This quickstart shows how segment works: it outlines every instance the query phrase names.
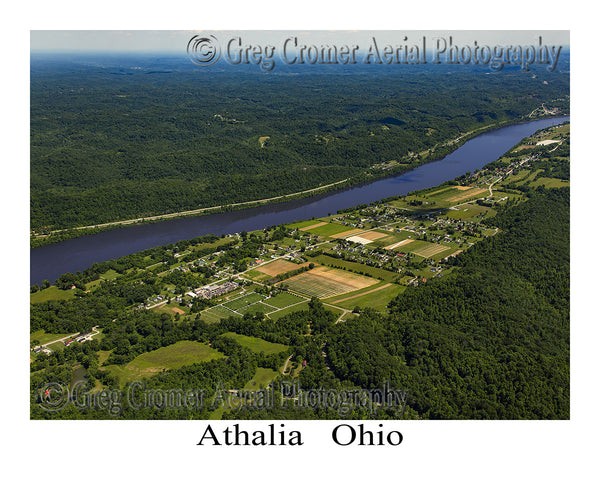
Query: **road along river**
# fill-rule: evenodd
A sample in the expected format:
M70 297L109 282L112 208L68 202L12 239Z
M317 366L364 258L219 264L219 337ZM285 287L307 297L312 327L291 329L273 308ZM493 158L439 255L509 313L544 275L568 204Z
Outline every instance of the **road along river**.
M388 197L438 185L470 171L480 168L499 157L522 139L541 129L570 120L569 115L532 121L521 124L508 126L482 134L468 141L462 146L441 160L423 165L409 172L340 191L327 193L283 203L262 205L254 208L195 217L189 217L150 224L141 224L85 236L30 250L30 284L39 284L45 279L53 281L65 272L81 271L95 263L122 256L155 246L162 245L211 233L219 235L260 229L268 226L328 215L341 209L382 199Z

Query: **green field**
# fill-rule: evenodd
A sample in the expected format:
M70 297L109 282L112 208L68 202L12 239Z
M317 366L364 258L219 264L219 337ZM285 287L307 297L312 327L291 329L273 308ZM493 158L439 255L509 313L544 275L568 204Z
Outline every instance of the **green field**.
M309 233L318 235L323 236L329 236L344 232L349 231L353 229L353 227L349 227L339 224L329 223L329 224L318 227L308 230Z
M53 285L47 288L34 293L30 295L30 303L42 303L51 300L69 300L75 298L74 290L62 290L57 287Z
M545 185L547 189L548 188L555 188L570 187L570 181L557 178L538 177L534 180L530 185L531 187L535 188L541 185Z
M261 302L238 309L236 312L243 315L247 313L253 314L261 312L266 314L274 311L277 309L274 307L272 307Z
M178 368L196 363L209 361L215 359L225 358L225 355L205 344L191 341L180 341L172 345L139 355L126 365L111 365L101 368L109 371L118 377L121 385L134 380L151 376L166 369Z
M101 279L110 280L114 279L120 276L121 274L118 273L114 270L111 269L102 274L100 276Z
M298 296L283 292L262 302L276 308L285 308L294 304L306 301L307 300Z
M325 298L345 293L349 291L357 290L360 288L349 285L351 281L364 287L369 285L369 283L376 283L377 281L371 278L338 269L332 268L330 269L331 276L321 276L313 275L308 271L285 280L280 284L288 286L291 289L309 297ZM330 268L330 267L319 267L322 268Z
M371 277L376 278L390 282L392 282L398 274L390 271L358 263L331 257L327 255L320 255L314 258L314 261L322 265L338 267L344 269L370 275Z
M266 355L283 352L288 350L288 346L276 343L269 342L255 337L237 334L233 332L228 332L221 335L224 337L231 338L242 346L247 348L256 353L262 352Z
M397 243L410 237L414 237L415 233L404 230L402 230L399 232L394 232L382 230L375 230L387 235L386 237L382 237L373 241L373 242L366 245L368 249L369 248L386 247L393 244Z
M268 314L268 317L274 320L281 318L291 313L295 312L308 310L308 305L309 301L307 300L300 304L294 305L281 310L276 311L272 313Z
M221 306L216 306L209 309L205 310L200 313L200 319L208 323L218 323L221 319L230 317L231 316L242 316L236 312L230 310Z
M233 300L221 304L232 310L237 310L248 305L255 303L263 299L264 297L257 293L253 292L253 293L248 294Z
M264 368L258 367L252 379L244 386L244 390L258 390L264 388L268 385L277 377L278 373L277 371L268 368Z
M47 344L48 343L53 342L61 338L75 335L75 333L69 334L65 333L55 334L45 333L42 329L37 331L30 334L30 342L37 340L39 345Z
M293 229L296 228L300 229L308 226L318 224L316 223L321 223L321 220L316 219L312 219L310 220L309 220L298 222L293 223L288 225L288 227Z
M361 308L368 307L381 311L385 311L388 304L391 300L404 291L406 287L402 285L392 284L388 284L389 286L382 288L387 283L381 282L371 287L341 295L327 299L328 303L347 309L352 309L356 306Z
M445 216L452 219L465 220L483 214L486 216L491 210L490 208L474 204L462 205L458 210L448 210L445 212Z
M268 279L272 277L262 272L260 272L256 270L252 270L245 272L242 276L252 280L258 281L260 282Z

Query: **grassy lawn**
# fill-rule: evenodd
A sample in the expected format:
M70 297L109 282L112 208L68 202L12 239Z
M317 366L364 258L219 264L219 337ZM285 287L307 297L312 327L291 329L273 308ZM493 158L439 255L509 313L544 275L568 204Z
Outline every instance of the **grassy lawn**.
M352 230L353 228L338 224L331 223L309 230L310 233L322 236L329 236L348 231Z
M97 353L98 357L98 365L100 366L104 365L103 364L108 358L112 350L107 351L103 350L99 350Z
M272 312L277 309L273 307L262 303L256 303L252 305L238 309L237 312L243 315L247 313L253 314L261 312L266 314Z
M274 353L279 353L288 350L289 347L281 344L273 343L254 337L237 334L233 332L228 332L222 335L222 336L234 339L238 343L242 346L247 348L256 353L262 352L266 355Z
M553 188L570 187L570 181L556 178L539 177L529 185L532 187L537 187L541 185L545 185L547 189L548 188Z
M340 317L343 313L344 315L344 311L343 309L336 306L326 304L325 306L324 304L324 309L333 313L336 317L336 319Z
M191 341L181 341L172 345L149 352L144 353L138 356L126 365L111 365L101 368L109 371L117 376L121 385L134 380L151 376L166 369L179 368L183 366L215 359L225 358L225 355L205 344Z
M220 306L216 306L209 309L205 310L200 313L200 319L208 323L218 323L221 319L230 317L231 316L241 316L241 315L226 308Z
M268 368L264 368L258 367L252 379L244 386L244 390L258 390L265 387L270 384L273 379L277 377L278 373L277 371Z
M109 270L103 274L99 275L101 279L110 280L114 279L120 276L122 274L120 274L115 271L111 269Z
M445 215L447 218L463 220L471 218L482 214L486 215L492 209L478 205L469 204L460 207L456 210L447 210Z
M42 303L51 300L69 300L75 298L74 290L62 290L55 286L50 286L50 287L40 291L30 294L30 303Z
M270 276L262 272L260 272L255 270L251 270L246 272L242 275L242 276L247 278L251 280L262 281L271 278Z
M222 304L228 308L233 310L237 310L246 306L257 302L264 298L263 296L254 292L234 300L232 300Z
M30 334L30 342L36 340L38 341L40 345L55 341L61 338L71 336L76 334L74 333L70 334L64 333L55 334L45 333L44 330L39 330Z
M276 320L285 316L291 313L299 311L308 310L308 305L309 301L307 300L300 304L291 306L281 310L276 311L267 315L270 319Z
M296 228L300 229L311 225L314 225L321 222L321 220L313 219L312 220L308 220L299 222L292 223L288 225L286 225L290 228Z
M167 313L174 317L178 312L181 316L189 314L190 308L186 306L180 306L177 302L173 301L169 304L166 304L159 307L153 308L152 310L157 313Z
M265 303L276 308L285 308L291 305L302 302L306 301L306 299L284 292L273 297L263 301Z
M327 299L328 303L348 309L352 309L356 306L361 308L370 307L380 311L385 311L386 307L390 300L394 298L406 289L404 285L388 284L384 282L380 282L374 286L350 293Z

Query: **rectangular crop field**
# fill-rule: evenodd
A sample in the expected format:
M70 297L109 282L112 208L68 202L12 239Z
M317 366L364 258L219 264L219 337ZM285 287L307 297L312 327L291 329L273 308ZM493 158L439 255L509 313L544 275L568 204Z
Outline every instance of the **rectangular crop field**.
M309 231L314 229L328 224L327 222L321 222L318 222L310 224L299 229L302 231Z
M360 275L333 268L325 267L318 267L293 277L282 282L291 289L312 297L324 298L349 292L367 287L377 283L377 280Z
M385 249L390 250L397 248L403 245L406 245L413 242L415 240L413 239L406 239L401 241L385 247Z
M277 260L256 268L255 270L259 272L263 273L272 277L277 275L301 268L305 264L299 265L289 261L282 259L277 259Z
M364 239L373 241L388 236L388 234L386 233L381 232L377 231L369 231L358 235L356 236Z
M364 231L363 229L353 228L352 229L341 232L335 234L329 235L332 238L344 238L346 237L355 235L360 233Z
M457 194L450 197L446 198L446 201L453 203L459 203L465 201L470 198L482 195L488 193L488 190L479 188L472 187L474 188L469 188L462 191Z
M352 228L343 225L332 223L324 223L323 224L310 227L310 233L322 236L330 236L343 233L352 230Z
M371 266L332 257L325 255L319 255L313 259L318 263L325 266L330 266L340 268L344 268L345 270L362 274L368 274L369 276L387 281L392 282L397 275L397 273Z
M386 283L382 285L375 286L375 288L367 289L335 299L330 303L348 309L352 309L356 306L361 307L370 307L380 311L384 311L391 300L404 291L407 287L399 285Z
M297 228L301 230L306 227L307 227L318 224L318 223L322 223L321 220L311 219L312 220L308 220L297 222L292 223L287 226L290 228Z
M435 255L443 252L451 248L443 245L435 244L429 244L413 251L414 254L427 258L431 257Z
M255 269L251 270L250 270L243 273L243 277L245 277L249 279L259 281L266 280L270 278L270 275L268 275Z

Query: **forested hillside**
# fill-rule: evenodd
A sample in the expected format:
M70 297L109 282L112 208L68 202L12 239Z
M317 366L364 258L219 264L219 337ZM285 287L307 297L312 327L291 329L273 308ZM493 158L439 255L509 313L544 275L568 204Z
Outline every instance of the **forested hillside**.
M32 63L31 79L31 228L38 232L271 197L317 187L348 178L358 182L379 175L405 170L420 162L440 157L458 145L442 145L463 133L502 121L514 121L545 103L568 111L568 76L543 72L536 76L517 71L486 75L460 70L449 75L435 71L416 73L381 73L336 75L315 73L271 75L221 72L208 75L197 70L177 71L141 68L128 59L121 68L102 66L101 60L75 66L59 63ZM397 162L386 171L370 168L384 162Z
M331 332L328 350L334 373L363 387L379 385L388 378L394 385L409 389L412 397L411 405L422 418L569 418L569 189L546 191L541 189L529 201L509 209L490 221L502 229L501 233L474 246L454 260L461 267L456 275L431 281L418 288L409 289L390 304L390 317L368 314L336 326Z

